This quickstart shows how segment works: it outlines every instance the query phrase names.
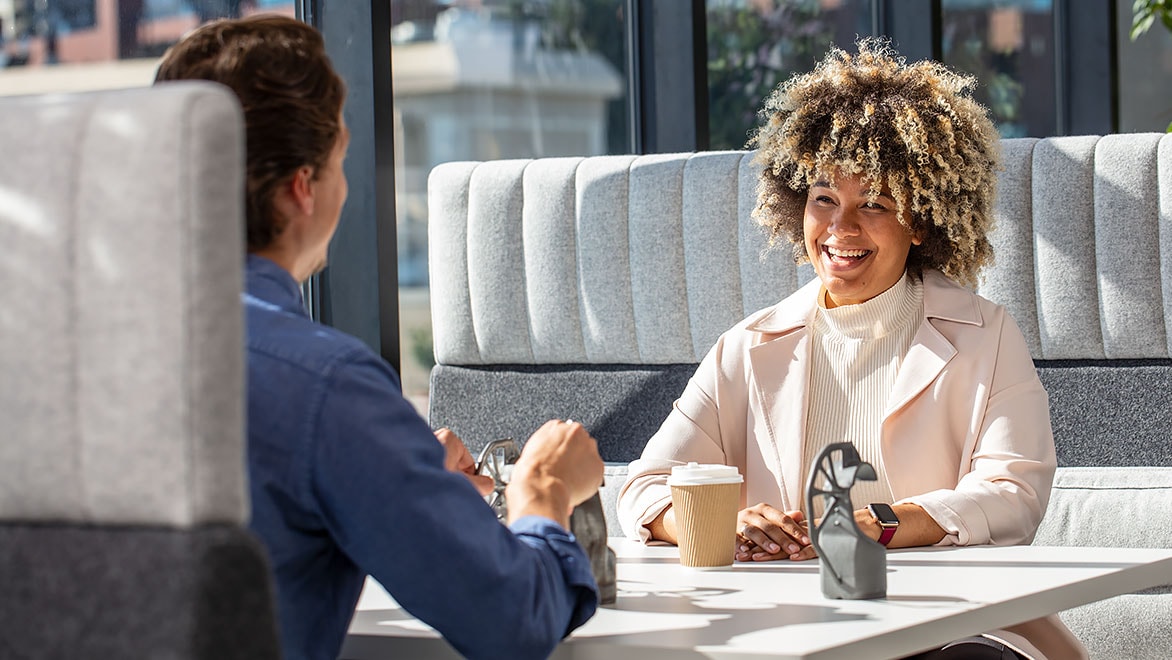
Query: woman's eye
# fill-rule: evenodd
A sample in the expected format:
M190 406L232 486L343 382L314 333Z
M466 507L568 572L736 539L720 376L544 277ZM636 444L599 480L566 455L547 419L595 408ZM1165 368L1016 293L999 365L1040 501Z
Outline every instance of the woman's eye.
M881 211L885 211L888 209L884 206L876 202L868 202L863 205L863 208L870 210Z
M814 197L814 202L822 204L832 204L833 200L829 196L823 195L818 195Z

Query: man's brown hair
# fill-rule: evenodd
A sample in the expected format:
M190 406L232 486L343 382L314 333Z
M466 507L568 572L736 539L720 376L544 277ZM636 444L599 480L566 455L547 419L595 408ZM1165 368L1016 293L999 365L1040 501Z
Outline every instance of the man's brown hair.
M277 15L259 15L246 18L212 21L188 34L164 54L156 75L155 82L198 79L224 84L236 94L244 110L247 150L247 245L250 252L268 247L284 227L285 219L277 217L273 201L276 190L304 165L320 172L341 133L341 112L346 92L344 83L332 67L319 32L305 23L289 17Z

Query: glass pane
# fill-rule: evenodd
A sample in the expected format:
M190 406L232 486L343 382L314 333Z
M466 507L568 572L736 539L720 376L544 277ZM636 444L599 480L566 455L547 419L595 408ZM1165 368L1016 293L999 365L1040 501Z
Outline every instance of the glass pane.
M1172 77L1172 33L1158 20L1134 42L1130 40L1129 32L1132 22L1132 2L1128 0L1116 2L1117 20L1119 110L1119 131L1124 132L1164 132L1172 128L1172 86L1168 82Z
M401 375L405 394L424 410L432 363L430 316L427 292L427 176L435 165L448 161L595 155L630 152L627 87L625 0L547 0L543 2L518 2L514 0L390 0L396 159L395 163L402 355Z
M0 95L7 95L123 88L149 85L153 79L157 60L165 50L187 31L210 18L265 12L295 14L293 1L249 0L0 0Z
M942 0L942 30L944 63L975 76L979 85L974 97L990 109L994 121L1003 137L1044 137L1056 134L1056 126L1053 6L1052 0Z
M715 150L744 148L752 130L757 126L757 114L770 91L793 74L810 70L832 44L851 51L857 35L871 35L871 0L706 0L707 27L710 147Z

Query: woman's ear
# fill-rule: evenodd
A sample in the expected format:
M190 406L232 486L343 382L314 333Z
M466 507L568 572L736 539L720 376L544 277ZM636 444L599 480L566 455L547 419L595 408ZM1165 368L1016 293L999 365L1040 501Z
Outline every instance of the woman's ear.
M923 236L927 230L923 229L917 229L915 225L918 224L914 219L904 225L911 237L911 242L912 246L920 246L923 242Z

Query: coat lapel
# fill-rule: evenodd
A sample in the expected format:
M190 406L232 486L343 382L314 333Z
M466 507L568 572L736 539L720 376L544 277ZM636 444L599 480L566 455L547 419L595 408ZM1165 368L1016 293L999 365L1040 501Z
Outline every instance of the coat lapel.
M884 415L885 420L906 405L933 382L956 353L955 347L928 321L920 326L898 371Z
M810 362L810 345L807 327L814 310L816 297L820 289L819 280L814 280L749 326L748 330L760 333L760 342L748 350L752 370L751 379L759 406L751 406L759 426L767 429L767 438L757 437L762 455L772 462L768 467L779 485L782 497L781 508L787 510L802 508L803 478L803 459Z
M749 352L757 398L762 404L755 414L761 415L761 421L768 432L768 446L761 442L760 451L773 462L768 467L780 485L783 498L781 509L786 510L802 508L802 467L805 433L805 412L807 407L810 360L809 336L804 326L789 334L751 348Z
M947 290L960 287L935 270L925 270L923 278L924 294L923 298L925 320L918 330L900 367L884 415L885 420L905 406L936 380L945 367L957 352L956 347L935 327L934 322L945 321L981 325L982 321L979 310L971 296L948 295Z

